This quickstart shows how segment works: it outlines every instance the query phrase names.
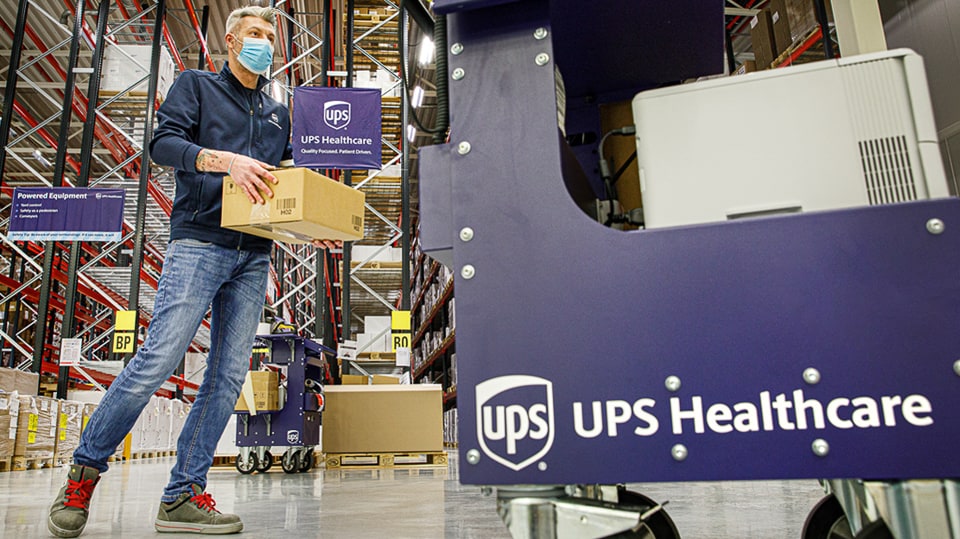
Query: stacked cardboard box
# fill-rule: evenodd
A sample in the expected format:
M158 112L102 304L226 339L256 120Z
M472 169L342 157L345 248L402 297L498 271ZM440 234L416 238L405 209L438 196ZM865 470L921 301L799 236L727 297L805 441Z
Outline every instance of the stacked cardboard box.
M791 33L790 21L786 4L786 0L771 0L767 9L770 11L774 42L777 55L781 54L789 49L792 45L793 39Z
M18 422L19 404L19 397L17 393L0 393L0 459L5 459L13 456L15 447Z
M171 450L175 450L177 446L178 437L183 428L188 412L189 414L190 405L178 400L171 400L171 413L169 435L166 446Z
M765 9L759 12L750 22L750 31L752 47L757 68L761 70L768 68L776 58L778 54L776 48L773 32L773 24L770 11Z
M51 398L28 395L19 397L19 410L16 442L14 452L14 457L37 458L53 458L56 444L57 417L59 412L59 401Z
M457 445L458 439L458 431L457 408L452 409L444 412L444 444L448 446L453 446Z
M39 374L15 369L5 368L0 368L0 391L11 392L15 391L20 395L37 395L39 383Z
M786 0L786 7L790 25L792 40L796 41L805 36L819 24L816 14L814 0ZM833 22L833 15L830 0L825 0L826 11L828 22Z
M56 454L59 459L63 460L72 459L73 452L78 447L80 440L80 435L83 424L83 417L84 403L78 401L62 400L60 404L59 416L57 428L56 441Z
M81 433L86 427L88 422L94 411L98 405L95 403L84 403L82 414Z

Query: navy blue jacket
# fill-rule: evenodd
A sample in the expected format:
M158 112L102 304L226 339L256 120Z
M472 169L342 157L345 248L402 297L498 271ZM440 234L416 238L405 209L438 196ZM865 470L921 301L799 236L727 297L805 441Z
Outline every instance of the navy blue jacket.
M178 76L158 112L158 126L150 143L151 158L158 164L175 168L176 192L171 218L170 239L195 239L228 247L260 252L270 252L272 240L226 229L220 227L223 173L196 171L196 158L201 149L224 150L249 156L274 166L292 156L290 144L290 118L288 109L259 90L270 81L260 76L257 90L245 88L225 64L220 73L191 70L184 71Z

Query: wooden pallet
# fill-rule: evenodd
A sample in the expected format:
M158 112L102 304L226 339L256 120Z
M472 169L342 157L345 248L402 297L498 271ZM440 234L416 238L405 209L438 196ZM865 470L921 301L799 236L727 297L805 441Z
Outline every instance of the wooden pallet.
M366 469L389 468L448 467L448 456L445 451L435 452L383 453L324 453L324 461L326 469Z
M176 451L172 450L152 450L150 451L141 451L131 452L131 460L138 460L156 458L163 458L177 455L176 454Z
M12 471L13 457L8 457L0 458L0 472Z
M30 457L17 456L13 457L12 468L13 471L22 471L30 469L34 469L51 468L56 466L56 461L52 456L40 458Z

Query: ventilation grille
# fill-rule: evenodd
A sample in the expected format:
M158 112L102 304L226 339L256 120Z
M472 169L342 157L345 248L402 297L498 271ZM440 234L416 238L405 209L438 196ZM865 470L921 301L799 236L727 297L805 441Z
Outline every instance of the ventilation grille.
M906 137L902 135L861 141L859 145L863 171L870 205L877 205L911 201L917 200L917 192L912 165L908 151Z

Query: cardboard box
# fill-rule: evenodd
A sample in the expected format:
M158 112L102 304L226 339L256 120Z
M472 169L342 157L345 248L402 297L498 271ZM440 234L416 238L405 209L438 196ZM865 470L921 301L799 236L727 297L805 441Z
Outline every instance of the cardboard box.
M768 8L770 12L775 46L778 55L789 49L792 45L793 39L791 33L790 20L786 0L771 0Z
M101 71L101 92L109 94L123 92L149 74L151 65L152 45L126 44L113 44L105 50ZM176 70L173 59L166 47L161 47L158 68L157 99L164 100L176 76ZM143 95L147 92L149 79L145 79L130 90L133 95Z
M759 12L750 22L750 32L753 52L757 68L761 70L769 68L778 55L773 34L773 25L770 10L764 9Z
M371 380L373 385L384 385L399 384L399 378L394 376L380 375L373 375L371 379L364 375L351 375L347 374L341 376L341 383L344 385L371 385Z
M325 390L326 403L323 418L322 441L323 450L328 453L426 452L443 450L443 411L441 386L432 384L412 385L388 385L370 386L354 385L328 386Z
M736 69L735 75L740 75L756 71L756 62L752 60L746 60Z
M279 377L276 371L249 371L234 411L248 411L252 412L279 411ZM253 407L248 405L249 400L253 401Z
M365 197L363 193L308 169L300 168L291 168L273 171L280 183L271 186L275 196L265 200L265 204L252 204L229 176L224 178L222 186L222 209L221 226L255 235L289 243L308 243L313 239L348 240L362 240L364 232L364 205Z
M17 433L14 456L30 458L52 458L54 454L56 437L57 417L59 410L59 400L38 396L20 396Z
M56 435L55 450L58 457L63 458L72 457L74 450L78 447L80 440L80 435L83 424L83 415L84 403L76 401L62 400L60 405Z
M7 458L13 456L15 447L18 423L19 407L19 396L15 393L4 393L0 395L0 458Z
M789 18L790 28L793 41L796 41L804 37L815 27L819 25L817 18L814 0L786 0L786 5ZM834 21L830 0L825 0L825 6L828 23L833 23Z
M39 384L39 374L36 373L7 368L0 368L0 391L4 391L8 393L16 392L20 395L37 395Z
M83 407L82 414L81 433L86 427L88 422L94 411L98 405L97 403L85 403Z

